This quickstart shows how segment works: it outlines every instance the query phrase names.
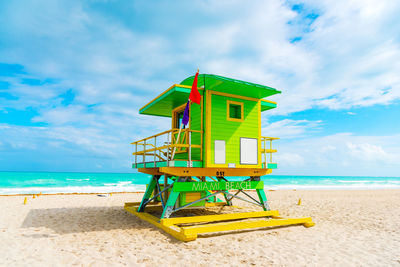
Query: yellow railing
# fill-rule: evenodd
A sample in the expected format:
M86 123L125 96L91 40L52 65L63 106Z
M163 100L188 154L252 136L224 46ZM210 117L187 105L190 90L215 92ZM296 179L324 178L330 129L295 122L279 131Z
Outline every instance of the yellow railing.
M173 129L162 132L140 140L131 143L134 147L134 152L132 153L135 157L135 164L149 162L154 162L154 166L156 166L156 162L161 161L166 161L168 162L174 160L175 154L188 153L188 160L190 165L192 158L192 148L200 148L200 156L202 153L201 141L203 137L201 131L186 129L181 129L173 128ZM192 137L193 133L201 135L197 139L201 142L198 144L192 144Z
M272 162L272 153L276 153L277 151L277 150L272 148L272 141L275 140L280 139L276 137L268 137L262 136L261 139L261 145L262 161L264 164L264 168L267 168L267 163L273 163ZM269 161L267 162L267 154L269 154ZM269 140L269 145L268 143Z
M202 148L201 141L203 137L201 131L186 129L180 129L174 128L169 130L162 132L140 140L131 143L134 147L134 152L132 153L135 158L135 165L142 163L149 163L154 162L154 166L156 166L156 162L163 161L169 162L174 160L176 154L187 153L187 159L190 165L192 161L192 149L195 148L200 150L200 155L202 155ZM264 168L267 168L268 163L273 163L272 158L272 153L276 153L278 151L272 148L272 141L280 138L261 136L261 147L262 163L264 164ZM199 134L200 138L195 139L200 140L199 144L192 144L192 134Z

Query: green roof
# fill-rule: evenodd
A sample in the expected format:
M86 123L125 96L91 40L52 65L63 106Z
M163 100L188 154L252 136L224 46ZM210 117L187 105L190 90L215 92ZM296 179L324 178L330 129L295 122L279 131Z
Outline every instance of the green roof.
M175 84L165 91L160 95L147 104L139 110L140 114L152 115L168 117L172 117L172 110L177 107L187 102L188 100L191 89L189 88L185 88Z
M257 84L210 74L200 74L198 77L198 87L203 87L204 85L205 90L210 90L235 95L260 99L276 94L281 93L281 92L273 88L266 86ZM190 92L194 77L192 76L187 78L179 84L175 84L147 104L139 110L140 114L154 115L159 116L171 117L172 110L177 107L187 102ZM263 111L277 107L275 102L261 101L261 110Z
M281 92L271 87L249 82L234 79L216 75L210 74L200 74L198 77L198 87L205 85L205 90L210 90L237 95L255 98L260 99L276 94L281 93ZM192 85L194 76L192 76L187 78L180 83L183 85Z

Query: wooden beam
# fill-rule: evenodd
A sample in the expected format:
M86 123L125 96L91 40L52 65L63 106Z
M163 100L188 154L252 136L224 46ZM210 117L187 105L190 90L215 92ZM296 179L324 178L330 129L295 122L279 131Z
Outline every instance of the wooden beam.
M298 224L302 224L307 227L311 227L307 225L313 224L311 217L307 217L305 218L298 218L276 219L270 219L268 220L262 219L254 221L247 221L229 222L212 224L200 225L186 227L182 227L181 231L184 236L190 236L199 234L204 233L225 231L240 230L257 228L277 226L294 225Z
M161 173L165 173L174 176L261 176L266 175L272 172L272 169L247 168L199 168L177 167L160 167L158 171Z
M159 169L158 171L159 168L138 168L138 171L144 173L152 175L163 175L163 173L159 172Z
M179 240L184 241L191 241L197 239L198 234L205 233L214 232L251 229L276 226L296 225L301 224L306 227L311 227L315 225L311 218L312 217L298 218L279 218L279 211L266 211L250 212L227 214L212 215L198 216L160 219L146 212L138 212L137 209L139 202L125 203L125 210L154 225ZM193 223L201 223L204 222L215 222L217 223L179 227L178 224ZM148 211L162 208L160 205L154 205L150 207ZM253 218L252 220L242 221L237 221L237 219L245 219L248 218ZM272 219L266 219L261 217L272 217ZM259 218L259 220L254 220L254 218Z
M156 217L148 213L144 212L137 212L137 208L136 207L124 206L125 210L135 215L141 219L146 221L159 228L163 230L167 233L179 240L184 241L191 241L196 239L197 238L197 234L191 235L185 234L187 235L182 235L182 232L181 232L179 227L170 226L166 226L159 223L159 218Z
M193 216L189 217L181 217L161 219L161 224L168 225L190 223L211 222L228 220L232 220L248 218L269 217L275 217L279 216L279 213L276 209L272 211L267 211L249 212L224 214L212 215Z

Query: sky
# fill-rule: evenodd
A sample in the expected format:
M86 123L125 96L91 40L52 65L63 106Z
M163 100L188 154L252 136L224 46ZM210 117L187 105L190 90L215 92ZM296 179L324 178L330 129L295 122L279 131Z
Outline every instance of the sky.
M133 172L130 142L170 129L170 119L138 115L138 109L173 84L180 82L200 68L200 73L210 73L271 86L283 92L267 99L278 102L278 108L262 113L262 135L282 138L273 144L279 150L273 157L280 167L273 174L299 175L400 176L400 15L400 1L339 0L313 1L109 1L38 1L0 1L0 171Z

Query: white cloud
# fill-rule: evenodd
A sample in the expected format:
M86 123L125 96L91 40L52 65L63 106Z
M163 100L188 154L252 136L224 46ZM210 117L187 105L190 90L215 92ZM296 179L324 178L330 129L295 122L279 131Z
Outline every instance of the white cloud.
M0 169L6 170L73 171L96 171L96 165L102 163L108 167L107 171L119 171L124 169L129 170L130 160L130 153L132 149L129 144L128 138L120 139L115 136L109 135L100 129L92 128L56 127L37 127L15 126L8 125L8 128L4 128L0 130L0 136L3 141L3 145L0 151Z
M289 3L282 1L254 1L245 4L241 1L218 1L194 2L171 15L168 8L156 10L143 20L135 19L137 7L125 6L130 19L125 19L109 10L103 13L86 3L68 1L19 3L7 2L0 10L0 43L4 44L0 50L1 62L23 64L26 73L6 78L11 85L9 92L20 99L6 101L0 109L12 108L22 110L30 107L39 113L32 120L48 126L38 127L3 125L2 149L30 148L37 153L47 155L61 150L66 155L79 155L86 158L102 155L114 158L109 162L97 162L97 166L111 166L122 171L129 160L129 142L170 128L169 119L138 115L138 109L172 84L181 81L200 67L201 73L213 73L268 85L283 91L282 95L272 96L279 106L267 114L287 114L316 107L339 109L380 104L389 104L400 98L400 82L399 5L396 1L333 1L307 1L300 13L292 10ZM323 121L285 119L263 126L263 133L284 138L275 143L281 147L280 159L286 166L302 166L304 172L312 172L314 167L327 171L346 166L356 159L362 173L366 158L362 156L374 150L395 161L398 154L396 143L389 145L389 138L358 137L350 134L345 134L301 140L311 133L323 131ZM61 105L60 95L72 88L76 97L69 106ZM24 78L44 80L50 78L55 81L39 86L32 86L22 83ZM312 13L320 15L311 25L305 17ZM188 20L187 11L194 11L197 17ZM290 42L294 37L302 37L298 42ZM153 27L155 21L163 23Z
M284 138L288 139L289 138L296 138L303 137L306 135L319 130L322 124L322 121L318 120L319 121L299 120L284 119L279 121L268 124L262 128L262 133L270 136Z
M338 175L395 176L398 171L398 167L400 164L400 135L384 136L360 136L347 133L341 133L332 135L320 137L313 137L293 139L282 139L273 142L273 146L278 149L278 153L273 157L277 160L278 168L274 173L278 174L319 175L317 174L334 175ZM301 165L296 165L298 160L295 157L287 159L286 154L295 154L300 156L303 160Z
M396 163L400 164L400 155L392 154L386 152L382 147L382 146L366 143L355 144L350 142L346 143L346 144L349 150L350 155L354 157L354 158L358 160L369 161L381 162L392 163Z
M276 155L274 155L273 160L273 162L279 162L279 166L292 167L302 167L305 163L306 162L304 158L300 155L299 154L286 152L287 153L280 153Z
M316 106L333 109L338 109L379 104L389 104L400 98L400 79L397 73L400 73L400 48L399 41L396 37L400 22L397 15L400 10L400 5L390 1L328 1L322 2L313 1L305 3L303 10L299 15L283 2L276 1L267 3L253 2L245 6L237 5L235 10L231 7L230 12L243 14L221 25L201 30L201 35L194 31L195 36L213 36L212 41L206 41L203 46L196 44L199 54L207 54L207 57L202 59L206 68L212 72L269 85L282 90L284 94L274 97L280 106L270 114L286 114L291 112L304 110ZM309 26L304 18L309 14L319 14L318 18ZM299 36L303 39L291 44L290 39ZM222 44L216 49L212 49L216 42Z

